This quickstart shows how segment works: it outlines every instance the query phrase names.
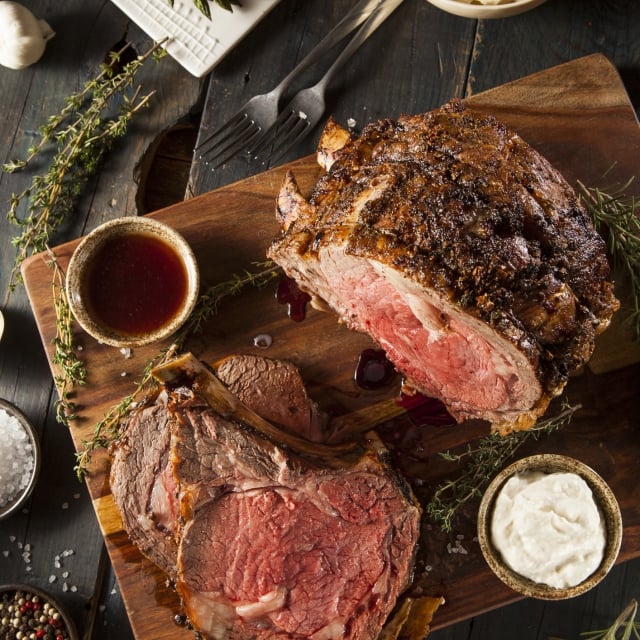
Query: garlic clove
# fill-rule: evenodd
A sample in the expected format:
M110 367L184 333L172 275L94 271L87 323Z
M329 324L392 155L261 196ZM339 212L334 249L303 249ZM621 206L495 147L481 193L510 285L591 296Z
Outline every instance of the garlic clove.
M46 21L37 19L30 10L16 2L8 0L1 0L0 5L0 65L14 69L22 69L38 61L44 53L46 42L54 36L54 32Z

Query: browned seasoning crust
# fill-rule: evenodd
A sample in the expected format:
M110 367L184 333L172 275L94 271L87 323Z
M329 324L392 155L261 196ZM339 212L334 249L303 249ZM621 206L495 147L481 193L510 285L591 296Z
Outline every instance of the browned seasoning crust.
M308 202L298 201L296 207L281 207L295 196L291 175L281 194L279 218L284 221L283 232L271 247L270 255L287 269L293 252L308 262L328 245L344 243L344 254L375 260L392 267L422 287L438 292L469 315L482 320L526 355L543 390L541 409L565 386L569 373L581 367L591 356L596 335L605 329L617 307L603 240L595 231L588 215L571 186L537 151L495 118L472 111L457 100L429 113L373 122L340 150L335 150L335 123L328 124L318 157L330 167L317 183ZM313 277L300 283L313 291ZM376 190L376 197L366 198L366 190ZM355 212L354 202L368 200ZM303 269L291 269L295 278Z

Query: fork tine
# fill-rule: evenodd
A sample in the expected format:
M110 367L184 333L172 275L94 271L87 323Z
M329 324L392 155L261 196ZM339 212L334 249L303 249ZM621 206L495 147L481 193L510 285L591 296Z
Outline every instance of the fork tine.
M208 154L204 160L205 164L212 169L216 169L244 149L245 149L261 134L261 128L252 126L246 128L241 135L237 136L232 142L226 145L215 148L213 153Z
M275 161L282 157L296 142L306 136L310 124L306 119L299 117L299 112L290 110L279 127L274 127L268 131L266 136L260 138L257 145L252 151L252 158L264 165L270 160Z
M269 146L274 143L276 136L278 135L289 126L289 121L297 118L297 115L295 111L289 107L283 110L272 125L258 137L253 146L249 148L249 152L253 158L261 153Z
M286 135L279 139L271 151L269 159L273 162L276 162L282 158L295 144L306 136L311 125L307 119L300 118L294 126Z
M249 119L245 113L243 117L238 119L233 129L225 133L220 137L210 136L207 141L208 143L204 149L202 144L198 146L202 150L199 156L206 164L214 168L225 162L231 156L237 153L244 147L253 141L261 132L261 128L256 125L254 121ZM220 162L219 159L224 156Z
M206 154L208 149L216 144L220 141L224 141L228 136L232 134L234 129L242 124L242 123L247 117L247 113L240 111L233 116L214 131L197 145L194 150L196 152L200 152L201 159Z

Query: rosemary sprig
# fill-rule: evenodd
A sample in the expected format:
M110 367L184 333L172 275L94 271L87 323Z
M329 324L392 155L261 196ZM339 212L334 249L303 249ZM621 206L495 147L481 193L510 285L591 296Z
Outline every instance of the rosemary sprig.
M606 629L581 632L580 637L590 640L630 640L633 638L640 640L640 622L635 621L638 610L638 603L636 599L632 599L630 602L618 616L610 627ZM562 638L555 636L549 636L547 640L563 640ZM620 631L622 635L617 635Z
M638 603L634 598L620 614L609 629L590 631L580 633L581 637L591 640L622 640L630 640L632 637L640 640L640 622L636 622L636 617L638 610ZM622 631L622 635L618 637L618 631Z
M97 77L87 82L80 92L67 98L65 106L57 115L53 115L40 129L41 140L29 149L26 159L6 163L2 169L9 173L23 169L51 146L53 155L46 173L33 178L29 187L19 194L13 194L7 219L22 231L11 241L18 250L9 281L9 290L13 290L20 279L20 265L29 255L48 250L50 238L74 209L78 197L89 180L95 173L104 155L112 146L115 140L124 134L132 117L148 104L154 91L142 96L140 86L132 88L136 74L149 57L161 55L161 43L156 43L147 52L124 65L121 70L117 71L121 57L127 47L111 54L109 61L103 65ZM113 118L104 117L115 98L120 101L118 115ZM26 214L19 215L18 210L23 201L28 201Z
M123 422L131 410L146 396L152 393L158 386L151 373L154 368L167 361L177 352L181 351L188 339L202 331L204 323L216 313L223 300L237 295L248 287L262 288L281 274L279 267L269 260L252 264L258 270L254 271L246 270L239 274L234 274L227 280L213 285L201 294L189 320L175 336L172 344L158 353L146 363L141 378L133 392L108 410L104 417L95 425L92 439L82 442L82 447L77 456L75 470L79 478L83 477L91 460L93 452L97 449L106 448L119 437Z
M636 338L640 338L640 202L632 197L625 197L624 193L630 182L612 193L607 193L597 188L588 188L583 184L578 182L582 197L596 228L606 239L608 247L614 266L623 270L629 278L631 289L631 303L632 307L629 319L634 327Z
M448 451L438 454L445 460L458 463L467 460L462 473L454 479L445 481L438 486L426 507L426 512L430 519L445 532L451 531L454 518L461 508L472 499L481 497L484 489L492 477L515 452L530 438L537 440L541 435L550 433L569 423L573 415L580 407L565 405L559 414L538 423L528 430L516 431L505 436L495 432L482 438L473 449L470 443L462 454L454 454Z

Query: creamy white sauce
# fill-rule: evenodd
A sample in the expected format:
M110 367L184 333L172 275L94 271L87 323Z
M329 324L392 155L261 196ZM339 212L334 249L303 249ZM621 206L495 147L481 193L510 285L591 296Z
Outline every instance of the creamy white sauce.
M506 482L497 497L491 521L491 540L506 564L514 571L538 583L543 583L555 588L566 588L579 584L597 569L603 557L605 542L605 526L590 489L586 482L575 473L555 473L527 472L515 475Z

